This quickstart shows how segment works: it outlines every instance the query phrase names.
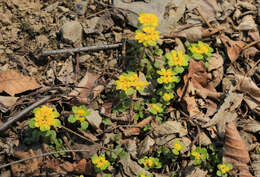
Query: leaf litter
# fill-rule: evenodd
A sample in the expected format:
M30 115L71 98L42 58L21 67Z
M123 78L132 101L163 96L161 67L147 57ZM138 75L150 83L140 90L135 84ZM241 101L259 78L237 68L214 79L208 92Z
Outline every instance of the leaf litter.
M0 169L1 175L14 176L37 176L48 173L64 176L74 176L82 174L88 176L100 176L102 173L96 173L90 158L95 154L114 150L116 154L110 159L113 164L107 171L115 176L137 176L142 172L152 176L171 176L173 172L178 172L178 176L207 176L216 175L208 170L190 165L189 152L197 146L206 147L211 154L216 151L209 150L213 146L223 153L223 160L233 164L231 175L250 176L259 176L259 134L260 94L259 35L260 1L206 1L168 1L133 1L129 2L118 0L113 2L107 1L63 1L58 2L50 1L39 1L29 2L25 0L0 2L0 14L5 14L0 21L0 55L0 126L44 95L54 95L49 101L58 109L62 116L62 120L66 123L66 115L70 114L72 105L86 105L94 112L89 119L90 127L86 132L69 125L74 133L63 131L59 136L64 142L64 149L88 149L88 152L76 152L54 156L38 157ZM177 46L183 50L185 41L194 42L200 40L209 44L215 50L207 68L203 63L191 58L188 70L185 74L175 97L170 103L165 121L161 123L146 115L139 121L132 119L132 113L136 110L125 111L121 114L115 113L115 107L119 104L120 96L113 91L113 84L118 75L125 71L125 66L121 65L125 59L135 54L128 51L131 47L89 52L79 55L77 53L48 56L41 56L42 50L49 50L71 48L94 45L102 45L122 42L124 38L133 41L138 14L141 10L158 15L161 24L160 29L162 36L160 42L166 50L170 50ZM24 140L27 134L29 121L33 113L27 113L7 130L0 133L0 166L12 161L26 158L54 150L50 148L38 150L33 148L34 144ZM144 156L156 156L160 147L174 148L174 141L182 141L185 147L177 161L164 164L161 170L146 170L138 163L138 159ZM153 81L149 90L137 93L148 99L154 92ZM133 96L135 103L145 102ZM145 73L140 72L144 80L150 80L145 77ZM38 143L43 144L45 139L41 139ZM149 108L144 103L144 110ZM126 61L130 66L132 61Z

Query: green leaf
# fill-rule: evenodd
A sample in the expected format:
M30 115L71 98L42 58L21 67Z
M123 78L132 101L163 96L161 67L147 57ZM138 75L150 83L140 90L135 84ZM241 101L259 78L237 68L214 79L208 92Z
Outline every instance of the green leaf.
M35 128L35 120L33 119L32 118L29 122L29 127L31 128Z
M112 123L112 121L110 119L106 118L105 118L102 120L103 124L107 125L111 125Z
M91 158L93 164L93 161L97 160L99 158L97 154L93 155Z
M78 109L78 107L77 106L73 106L72 109L73 113L76 113Z
M176 66L175 68L174 66L173 72L177 74L183 73L184 72L184 68L180 66Z
M157 68L161 68L161 63L159 61L155 61L154 65L156 69Z
M55 125L56 127L60 127L61 125L61 123L59 119L54 119Z
M179 155L179 151L175 149L172 149L173 154L175 155Z
M149 111L153 114L156 115L157 113L157 111L153 108L152 107Z
M85 130L87 129L89 124L88 123L87 121L83 121L82 123L81 121L81 127L84 131Z
M76 121L76 119L74 115L71 115L68 117L68 121L71 123L75 123Z
M128 94L128 96L133 94L134 93L134 89L132 88L127 89L125 92L127 96Z
M112 175L111 174L103 173L102 172L102 177L111 177Z
M218 170L216 174L218 174L216 175L221 177L222 175L222 173Z

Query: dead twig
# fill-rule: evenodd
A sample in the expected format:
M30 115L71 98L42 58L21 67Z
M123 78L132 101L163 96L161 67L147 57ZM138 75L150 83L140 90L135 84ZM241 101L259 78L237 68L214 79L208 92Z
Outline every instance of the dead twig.
M206 18L204 17L199 8L196 8L196 10L199 14L203 20L207 25L209 28L213 29L213 28Z
M260 38L259 40L254 41L250 43L241 49L244 50L260 42Z
M60 54L64 53L73 54L78 52L95 51L109 49L111 49L118 48L122 46L122 43L119 43L115 44L103 45L95 46L83 47L79 48L65 49L56 50L44 51L42 52L42 56L52 55L56 54Z
M12 117L6 122L2 125L0 125L0 132L6 130L9 126L10 125L14 122L18 120L24 115L31 111L32 110L36 107L40 105L51 98L53 96L48 95L50 96L45 96L45 97L39 100L33 104L26 108L16 115Z
M48 156L59 153L63 153L76 152L89 152L89 150L62 150L60 151L50 152L37 155L33 156L23 159L17 161L11 162L7 164L2 165L1 164L0 169L3 168L19 163L29 160L31 160L35 158L39 158L41 157Z

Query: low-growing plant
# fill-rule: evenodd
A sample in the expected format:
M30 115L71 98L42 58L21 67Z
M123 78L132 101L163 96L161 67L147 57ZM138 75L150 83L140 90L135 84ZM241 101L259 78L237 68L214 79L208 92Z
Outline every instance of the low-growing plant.
M139 164L144 165L144 168L147 170L152 169L156 168L154 169L158 169L162 167L162 165L159 159L157 158L144 156L144 157L139 160L138 159Z
M191 159L194 160L193 164L196 165L200 165L202 162L207 160L209 156L206 148L196 147L196 148L192 150L191 155Z
M228 176L228 172L233 168L231 164L225 162L221 164L218 164L217 166L218 170L216 174L217 174L217 176L223 177L227 177Z
M105 170L110 166L110 162L107 160L106 159L104 154L100 154L99 156L96 154L92 156L91 159L92 163L94 164L94 168L96 172L100 172Z
M183 142L179 141L175 141L173 142L174 148L172 149L172 153L175 155L179 155L181 150L185 149L184 148L184 146Z
M82 105L80 106L74 106L72 107L72 111L74 114L69 116L68 118L68 122L73 123L77 122L78 121L80 123L81 127L82 130L86 130L88 128L88 124L89 125L87 120L86 117L90 115L90 114L89 110L88 112L86 106Z
M146 172L142 172L138 174L138 177L150 177L152 176L145 173Z

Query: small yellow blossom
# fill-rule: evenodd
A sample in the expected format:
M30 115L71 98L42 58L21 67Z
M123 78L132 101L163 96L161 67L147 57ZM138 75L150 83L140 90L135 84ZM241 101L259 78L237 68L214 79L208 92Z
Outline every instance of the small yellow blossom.
M153 165L153 159L154 158L150 157L146 159L143 164L145 165L143 166L148 166L150 169Z
M110 167L110 163L109 161L105 159L105 155L103 154L102 154L99 156L95 155L91 157L92 163L94 164L98 171L102 170L101 171L105 170L109 165Z
M200 153L196 152L192 152L192 154L195 158L195 160L199 160L200 158Z
M155 104L152 104L152 108L154 108L158 113L161 109L161 108Z
M146 25L151 26L155 28L159 26L158 18L155 14L147 13L140 13L139 17L138 18L139 22L143 25L146 26L148 26Z
M163 100L165 101L169 101L173 98L173 94L171 93L164 93L163 96Z
M176 143L174 146L175 149L179 151L182 150L182 146L180 144Z
M168 60L169 67L170 66L186 66L188 65L188 61L189 59L188 55L184 55L182 51L181 50L175 51L177 50L173 50L169 53L168 53L165 55Z
M58 112L53 110L53 108L49 107L48 107L45 105L44 105L40 108L35 108L33 111L35 117L31 119L30 126L32 127L36 127L40 128L41 131L46 131L50 130L51 126L56 127L60 125L60 121L57 119L55 118L59 117L59 113Z
M193 44L192 43L190 48L189 46L189 49L192 54L192 56L196 59L203 59L204 56L209 57L210 57L212 52L213 52L213 49L207 44L200 41L197 43Z
M159 33L160 35L160 32L156 30L152 27L145 27L143 28L141 29L143 30L137 30L136 32L135 39L138 40L139 43L143 43L144 46L154 46L156 45L156 41L160 38Z
M75 109L73 111L75 115L75 119L80 121L81 122L85 121L86 120L86 116L90 114L89 113L85 107L86 106L80 106Z
M167 70L164 68L163 68L160 70L156 72L160 75L161 75L160 78L157 79L157 80L159 84L164 83L169 84L167 83L177 82L178 80L179 79L175 76L174 75L173 71L171 69L167 69Z
M220 170L222 174L224 174L229 171L229 169L226 165L222 164L219 166L219 170Z
M119 90L127 91L129 88L133 87L137 89L138 90L143 90L146 85L147 87L148 83L147 81L141 81L137 74L132 72L131 72L127 74L126 73L121 75L117 81L115 82L116 86L116 89Z

